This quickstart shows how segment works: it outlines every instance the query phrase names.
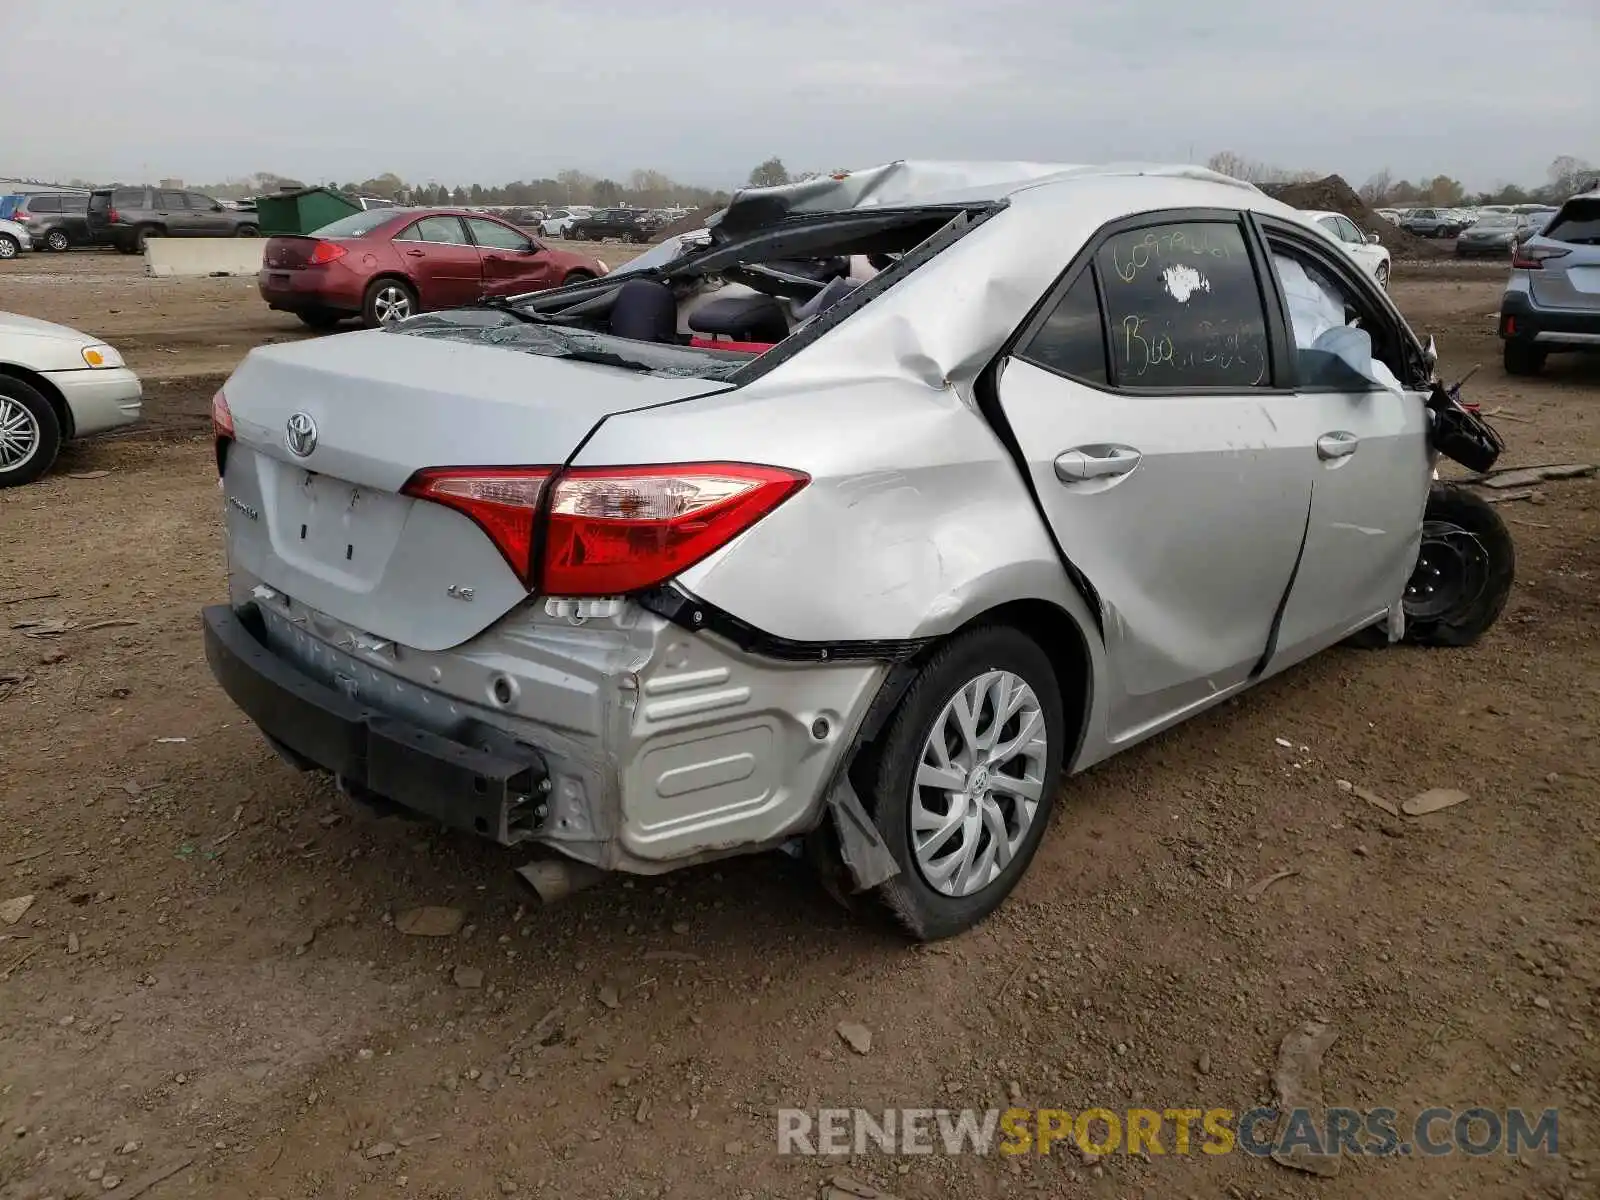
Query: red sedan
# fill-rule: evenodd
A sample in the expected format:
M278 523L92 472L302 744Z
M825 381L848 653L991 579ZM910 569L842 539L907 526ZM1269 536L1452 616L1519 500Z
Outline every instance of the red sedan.
M501 297L550 288L605 274L607 265L592 257L549 248L510 224L484 214L457 210L388 208L364 211L331 223L309 235L275 236L266 241L258 282L261 295L272 309L294 313L311 328L326 329L356 315L370 328L427 311L469 305L485 297Z

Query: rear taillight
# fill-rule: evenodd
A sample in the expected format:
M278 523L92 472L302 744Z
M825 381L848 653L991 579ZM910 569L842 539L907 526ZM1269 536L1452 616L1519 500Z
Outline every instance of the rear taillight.
M780 468L736 463L573 469L560 475L551 494L541 587L548 594L567 596L616 595L640 590L668 580L723 546L756 523L809 481L808 475Z
M108 208L106 214L107 222L114 224L120 221L119 211L114 208Z
M224 392L219 389L212 398L212 422L215 440L214 445L216 463L220 487L221 479L224 473L228 449L235 436L234 424L230 409Z
M212 423L215 436L232 438L236 435L232 416L225 394L222 390L217 390L212 399Z
M717 462L636 467L582 468L557 473L555 468L433 468L420 471L402 488L406 494L457 509L484 530L525 585L559 596L612 596L638 591L668 580L733 540L810 481L804 473L768 466ZM542 569L534 571L535 544L542 545ZM546 513L541 530L537 519L543 504Z
M544 488L553 472L552 468L435 468L418 471L402 489L405 494L451 507L475 522L494 543L525 586L533 587L532 557L534 522Z
M342 246L332 241L319 241L308 260L309 265L321 265L333 262L345 256L348 251Z
M1533 270L1542 269L1545 262L1563 257L1570 253L1569 249L1554 247L1531 247L1525 245L1513 248L1512 268Z

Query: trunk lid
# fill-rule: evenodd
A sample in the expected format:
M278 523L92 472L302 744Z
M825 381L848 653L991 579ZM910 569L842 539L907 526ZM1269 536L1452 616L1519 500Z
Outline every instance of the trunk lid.
M264 249L263 260L264 266L276 269L292 269L307 266L320 240L314 237L299 235L279 235L268 238Z
M314 610L382 639L429 651L459 645L492 624L529 594L491 540L468 517L440 505L399 494L406 481L422 467L561 465L605 416L723 390L730 385L692 377L670 377L486 346L374 330L256 349L224 386L235 429L223 483L231 563ZM289 418L309 417L315 442L303 456L290 449ZM298 448L306 449L305 421L299 420Z

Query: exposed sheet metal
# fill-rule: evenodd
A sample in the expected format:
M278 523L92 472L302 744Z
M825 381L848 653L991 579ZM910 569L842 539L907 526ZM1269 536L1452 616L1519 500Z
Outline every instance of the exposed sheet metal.
M873 206L895 206L999 200L1035 183L1092 175L1153 175L1218 182L1255 192L1254 186L1200 167L1160 164L1091 165L1024 161L970 161L898 160L878 167L773 187L744 189L735 193L727 209L707 222L726 235L739 235L789 216L840 211Z

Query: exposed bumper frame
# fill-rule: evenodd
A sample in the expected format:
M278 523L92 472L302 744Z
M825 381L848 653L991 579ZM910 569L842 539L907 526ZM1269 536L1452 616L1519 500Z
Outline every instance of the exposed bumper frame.
M270 738L294 754L301 766L331 771L349 789L371 793L456 828L509 845L531 838L542 818L541 796L548 790L547 768L539 752L519 745L492 745L493 732L485 730L485 746L453 740L368 708L313 679L273 652L262 640L260 616L253 607L208 606L202 612L205 652L212 674L232 700Z

